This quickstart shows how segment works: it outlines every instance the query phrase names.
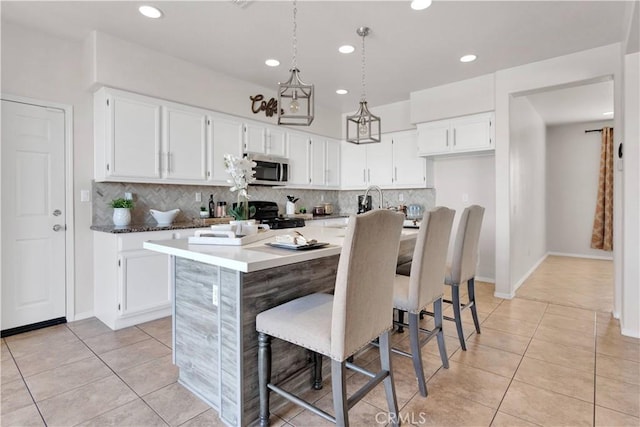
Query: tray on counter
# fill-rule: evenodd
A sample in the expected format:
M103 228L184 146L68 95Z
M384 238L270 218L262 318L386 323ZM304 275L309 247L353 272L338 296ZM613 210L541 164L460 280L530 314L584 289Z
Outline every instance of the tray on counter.
M241 246L272 237L279 233L274 230L259 231L257 234L241 236L240 235L236 236L232 231L197 230L195 236L188 238L188 243L191 244L216 245Z

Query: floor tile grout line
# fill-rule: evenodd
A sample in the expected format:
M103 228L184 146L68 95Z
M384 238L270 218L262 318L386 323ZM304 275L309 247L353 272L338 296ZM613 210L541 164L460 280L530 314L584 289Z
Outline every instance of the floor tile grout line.
M44 426L48 426L43 414L42 413L39 406L35 400L34 396L33 396L32 392L27 383L20 367L16 361L10 348L5 339L5 345L11 356L13 362L17 369L24 386L29 394L31 398L32 402L36 409L44 425Z

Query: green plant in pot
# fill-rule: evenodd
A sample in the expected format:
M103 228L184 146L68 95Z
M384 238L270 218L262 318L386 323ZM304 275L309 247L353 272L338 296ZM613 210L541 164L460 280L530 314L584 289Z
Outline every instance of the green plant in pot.
M124 227L128 226L131 221L131 209L133 209L134 205L132 200L121 198L111 200L110 205L114 209L113 218L114 225L117 227Z

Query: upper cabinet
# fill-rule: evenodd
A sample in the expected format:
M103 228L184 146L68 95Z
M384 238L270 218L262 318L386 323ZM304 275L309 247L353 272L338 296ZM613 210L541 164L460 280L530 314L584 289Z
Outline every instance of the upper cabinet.
M163 105L163 122L161 161L161 175L169 180L184 181L201 181L207 179L207 148L209 135L208 130L208 117L205 111L176 104Z
M281 128L251 123L245 123L243 128L244 138L244 144L243 146L244 152L267 154L282 157L286 157L287 153L286 146L286 132Z
M244 124L238 119L222 115L211 115L209 119L210 123L210 136L211 146L209 160L209 168L211 172L208 175L208 184L213 184L228 185L227 181L229 178L224 162L224 154L231 154L238 157L242 155L243 147L243 134Z
M363 189L373 184L385 188L426 188L432 186L432 180L429 176L431 169L427 170L427 163L424 158L418 157L416 131L404 131L383 134L380 143L375 143L360 145L348 143L342 143L342 189Z
M494 125L494 113L490 112L444 120L418 124L418 156L443 156L492 150L495 148Z
M331 139L290 131L288 148L289 170L288 187L300 187L322 189L332 188L336 189L340 187L340 147L339 142Z

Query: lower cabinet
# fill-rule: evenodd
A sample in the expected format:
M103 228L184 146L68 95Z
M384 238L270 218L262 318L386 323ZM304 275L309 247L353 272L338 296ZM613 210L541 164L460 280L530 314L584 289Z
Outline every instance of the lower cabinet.
M142 249L143 242L149 240L164 240L191 236L195 233L194 229L162 231L131 233L116 233L94 232L94 315L112 329L116 330L171 315L172 292L170 282L173 266L170 265L169 256Z

